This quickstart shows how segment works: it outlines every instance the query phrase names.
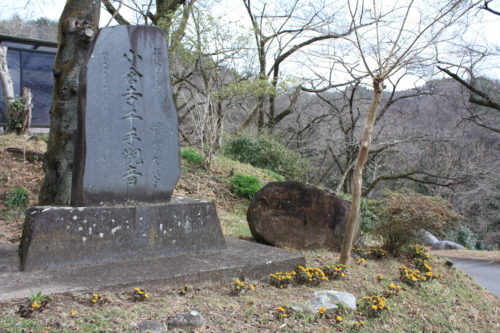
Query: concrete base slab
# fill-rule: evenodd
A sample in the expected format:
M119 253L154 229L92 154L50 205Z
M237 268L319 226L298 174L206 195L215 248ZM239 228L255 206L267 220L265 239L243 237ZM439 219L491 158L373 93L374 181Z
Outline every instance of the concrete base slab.
M226 237L227 249L215 252L188 254L168 257L147 259L87 266L64 267L24 272L19 272L19 258L17 253L18 245L0 246L0 301L5 300L27 297L39 290L44 294L51 294L72 291L96 291L105 288L119 288L138 287L151 288L169 286L175 287L187 284L197 284L226 282L233 279L243 277L252 280L256 280L278 271L289 271L295 269L299 265L305 265L305 258L301 255L279 249L247 241Z
M94 265L110 262L145 259L222 250L226 247L214 203L186 197L174 197L169 202L157 204L139 205L75 207L60 207L40 206L28 208L20 246L21 270L36 270L54 267L89 265Z

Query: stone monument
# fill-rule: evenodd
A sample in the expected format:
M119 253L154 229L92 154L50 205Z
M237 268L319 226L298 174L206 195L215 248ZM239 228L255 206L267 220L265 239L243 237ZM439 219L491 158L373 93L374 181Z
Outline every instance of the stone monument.
M141 26L117 26L102 29L91 46L80 80L78 133L76 138L71 207L33 207L28 209L20 247L21 271L55 267L97 264L135 259L156 258L183 254L218 251L226 247L214 204L206 201L171 196L180 174L178 123L168 71L168 52L165 35L160 28Z

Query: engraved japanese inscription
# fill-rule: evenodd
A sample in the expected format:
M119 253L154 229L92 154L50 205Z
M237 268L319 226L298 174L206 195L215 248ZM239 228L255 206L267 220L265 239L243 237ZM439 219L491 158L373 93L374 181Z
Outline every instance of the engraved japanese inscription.
M177 113L174 106L168 69L168 54L165 35L160 29L154 27L134 26L118 26L102 29L95 40L82 74L79 109L79 133L76 139L76 148L72 196L72 205L99 205L136 202L160 202L168 201L180 175L178 126Z

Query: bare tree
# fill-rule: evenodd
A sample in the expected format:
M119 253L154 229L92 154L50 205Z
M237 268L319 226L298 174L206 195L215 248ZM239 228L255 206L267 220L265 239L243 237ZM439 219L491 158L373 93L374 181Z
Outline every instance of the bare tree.
M287 60L301 51L321 41L344 38L352 33L354 29L370 25L372 22L364 22L359 26L355 27L351 25L342 28L341 32L326 31L326 27L331 26L335 19L336 8L308 4L303 1L297 0L290 2L278 2L269 8L267 2L260 3L259 9L252 5L252 0L242 0L251 22L256 48L258 63L258 80L264 86L269 86L270 89L264 89L257 103L248 117L242 125L246 128L256 117L258 133L262 133L266 127L270 132L281 121L291 113L300 90L296 90L296 95L283 110L278 111L276 105L276 94L280 81L281 68Z
M423 62L425 56L431 46L436 43L450 25L465 13L463 6L465 1L441 1L434 7L420 8L416 5L414 0L410 0L386 7L382 1L373 3L369 8L364 2L357 1L348 3L350 15L354 26L362 24L367 13L377 21L372 31L363 33L359 28L354 30L354 38L352 42L360 57L365 69L371 80L373 90L371 103L368 108L358 154L353 171L353 178L351 191L352 199L339 262L345 264L349 263L353 241L359 227L360 202L363 179L363 172L369 153L374 125L382 98L382 93L386 86L385 81L394 76L404 69L418 62Z

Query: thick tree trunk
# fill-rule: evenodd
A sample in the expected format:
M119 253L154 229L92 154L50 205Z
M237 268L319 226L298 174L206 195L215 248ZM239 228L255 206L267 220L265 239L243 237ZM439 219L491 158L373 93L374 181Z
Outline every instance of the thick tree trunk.
M378 108L380 104L384 85L382 79L373 79L373 86L374 89L371 104L369 108L367 118L365 123L359 151L357 159L353 171L351 192L352 196L352 200L347 221L339 262L348 266L349 262L354 238L359 229L361 193L362 187L362 177L365 164L367 160L369 150L372 140L372 134Z
M10 104L15 100L13 82L8 69L7 58L7 46L0 46L0 79L2 86L2 90L4 101L4 113L7 119L10 115Z
M77 126L77 118L79 79L81 68L91 40L96 34L98 30L100 11L100 0L68 0L59 21L59 47L54 66L54 81L51 114L51 125L47 151L44 166L45 176L40 193L39 202L43 205L66 205L70 204L70 199L74 153L74 139Z

